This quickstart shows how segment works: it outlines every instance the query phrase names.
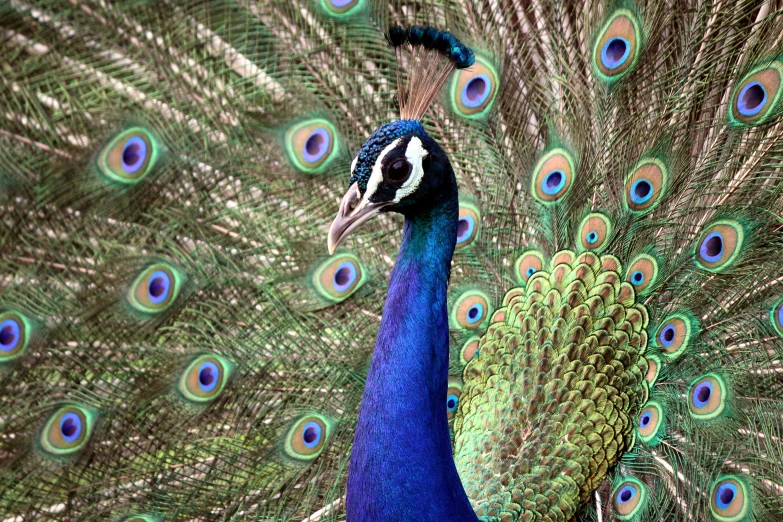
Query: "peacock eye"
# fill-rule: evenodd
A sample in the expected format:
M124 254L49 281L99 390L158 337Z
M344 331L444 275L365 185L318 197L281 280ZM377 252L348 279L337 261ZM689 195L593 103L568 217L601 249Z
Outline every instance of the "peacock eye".
M149 267L141 273L130 287L127 295L129 303L137 310L147 313L159 313L169 307L176 297L180 288L182 277L178 271L168 264L160 263Z
M651 288L657 279L658 273L658 265L655 258L647 254L639 254L631 263L627 271L626 280L632 284L637 294L642 295L646 294Z
M190 364L180 378L179 387L180 392L187 399L193 402L206 402L215 398L223 389L232 366L228 361L218 356L207 355L198 358Z
M656 158L648 158L639 163L625 181L625 205L632 213L646 213L652 210L661 201L667 187L668 169L664 162Z
M462 364L466 364L474 358L478 354L480 337L474 336L467 340L463 345L460 352L460 356Z
M460 204L457 228L457 238L456 247L459 248L472 244L478 235L480 224L480 212L478 207L469 203L461 202Z
M397 186L402 185L409 177L412 171L412 165L406 160L408 159L397 157L399 158L394 158L385 164L383 171L384 178L387 183Z
M452 82L450 99L453 110L462 117L474 119L483 118L492 106L498 91L498 73L490 62L477 56L475 62L471 67L457 71Z
M546 205L561 201L573 186L575 168L573 158L565 149L558 148L549 152L540 158L534 170L532 181L532 192L535 198Z
M522 284L526 284L530 277L537 272L542 270L544 266L544 258L542 254L535 250L529 250L518 257L515 264L517 280Z
M690 386L688 394L689 400L688 405L692 416L697 419L708 420L712 419L720 415L724 410L726 406L727 392L725 382L722 377L714 373L710 373L692 382Z
M468 290L458 297L451 314L452 327L463 329L474 329L480 326L491 313L489 302L489 297L484 293L478 290Z
M623 520L632 520L644 507L646 502L647 492L646 488L642 482L635 478L631 477L627 477L625 481L621 482L615 489L613 493L613 508L616 518Z
M580 225L580 232L578 240L584 250L590 250L596 252L600 252L608 246L612 231L612 224L608 217L600 213L592 213L585 217Z
M340 302L347 298L366 281L366 272L356 256L348 253L334 255L323 262L315 269L312 281L319 294L330 301Z
M323 416L316 414L311 414L302 418L292 425L286 437L284 446L287 454L291 457L300 460L310 460L316 458L323 450L328 440L331 427L329 421Z
M667 318L662 324L657 331L656 337L658 345L662 348L664 356L670 360L678 358L688 347L691 340L696 334L698 327L695 320L685 314L677 313Z
M735 475L726 475L721 477L713 484L711 492L710 508L715 519L724 522L732 522L741 520L745 520L750 508L750 491L744 480Z
M783 80L783 65L775 61L768 65L757 68L743 78L736 87L733 95L731 108L729 116L732 123L739 125L754 125L763 123L776 114L781 96Z
M727 220L718 222L706 228L702 233L695 251L696 262L702 267L713 272L718 272L727 268L736 261L742 251L744 232L742 227L737 221Z
M286 132L285 147L290 161L297 170L304 173L318 173L324 170L337 155L339 150L339 144L336 130L332 124L324 119L317 118L302 122L293 126Z
M447 415L449 419L453 418L458 408L463 386L459 378L458 377L450 376L448 381L448 385L446 401Z
M659 443L663 432L662 428L663 424L663 409L661 405L654 401L650 401L641 412L638 422L638 433L641 441L650 446L654 446Z
M77 406L69 406L59 410L50 418L41 434L41 444L48 453L55 455L62 455L72 453L79 450L86 444L92 428L93 420L92 412Z
M606 81L617 80L633 68L637 61L641 50L642 38L641 26L635 14L626 9L619 9L610 16L596 40L593 51L594 55L593 62L594 67L599 77Z
M0 315L0 363L10 360L18 356L24 351L28 344L31 327L29 322L25 317L18 313L9 311Z
M98 166L101 172L110 179L127 184L133 184L144 178L152 169L159 154L160 147L154 137L146 129L136 127L127 130L118 135L103 148L98 157Z

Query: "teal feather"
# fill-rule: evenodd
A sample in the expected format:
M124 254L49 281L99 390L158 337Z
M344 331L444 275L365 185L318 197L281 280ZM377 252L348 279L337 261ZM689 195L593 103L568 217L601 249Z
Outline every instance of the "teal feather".
M781 126L783 82L783 11L773 2L741 0L728 7L707 2L408 1L196 2L0 1L0 398L0 512L3 520L193 520L344 521L348 466L361 398L382 312L389 277L401 240L402 220L389 212L358 229L330 257L325 242L356 152L377 127L396 118L395 55L382 33L392 22L446 28L475 50L476 66L453 72L421 123L449 157L459 183L460 220L449 289L450 363L446 409L458 471L475 511L487 521L572 520L671 520L770 521L783 519L783 184ZM601 331L600 354L563 346ZM568 298L585 307L557 315ZM557 489L560 473L574 480Z

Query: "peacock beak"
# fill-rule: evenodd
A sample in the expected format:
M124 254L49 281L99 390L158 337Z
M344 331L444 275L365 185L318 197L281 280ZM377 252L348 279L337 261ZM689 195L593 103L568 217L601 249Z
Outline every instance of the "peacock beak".
M359 192L358 185L354 183L342 199L338 213L330 228L327 240L328 250L331 255L343 240L354 230L380 212L382 208L394 202L382 202L374 203L362 198Z

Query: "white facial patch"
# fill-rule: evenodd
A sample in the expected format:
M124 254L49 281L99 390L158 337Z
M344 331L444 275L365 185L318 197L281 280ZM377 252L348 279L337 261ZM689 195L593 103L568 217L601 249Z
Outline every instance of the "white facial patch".
M370 198L376 191L383 180L383 176L381 168L383 160L388 153L398 145L402 138L398 138L392 142L386 147L383 150L379 155L374 165L362 199L368 202Z
M353 160L351 164L350 171L350 175L353 176L358 160L358 156L356 156Z
M403 185L398 188L392 201L396 204L403 198L413 193L419 186L423 178L424 173L422 163L423 160L428 154L419 138L414 136L410 140L406 148L405 155L412 168L410 175ZM387 154L399 145L402 138L398 138L385 147L379 155L374 165L362 199L368 203L371 198L383 181L382 165ZM355 167L355 159L352 168L352 172Z
M406 149L406 157L412 168L412 172L407 180L396 192L394 201L397 203L403 198L413 193L417 189L421 182L424 174L422 164L423 160L428 154L419 138L414 136L409 142Z

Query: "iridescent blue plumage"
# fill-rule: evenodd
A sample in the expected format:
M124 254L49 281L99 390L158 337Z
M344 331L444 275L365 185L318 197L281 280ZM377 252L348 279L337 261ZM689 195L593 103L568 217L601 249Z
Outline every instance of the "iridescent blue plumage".
M352 452L347 495L347 513L351 520L361 522L384 520L475 521L476 517L464 492L453 460L445 400L447 395L449 355L448 342L449 322L446 296L451 260L456 244L459 207L456 179L448 158L417 121L403 120L385 124L372 135L359 152L349 184L358 187L363 200L388 204L385 209L404 213L406 219L402 245L390 279L388 295L364 392ZM386 174L394 161L415 161L416 153L421 158L412 167L410 182L417 184L417 190L406 197L399 195L408 182L398 185Z
M366 141L356 156L356 164L348 181L348 186L357 183L362 193L365 191L374 165L383 149L397 139L407 135L418 134L424 134L424 128L418 120L400 120L387 123L379 127Z
M406 221L402 247L390 280L385 309L399 313L384 313L365 389L353 447L348 486L348 517L358 522L385 520L455 521L475 521L476 517L464 492L453 459L444 399L446 395L448 368L448 327L446 293L450 261L456 237L456 197L441 208L424 210L409 215Z

